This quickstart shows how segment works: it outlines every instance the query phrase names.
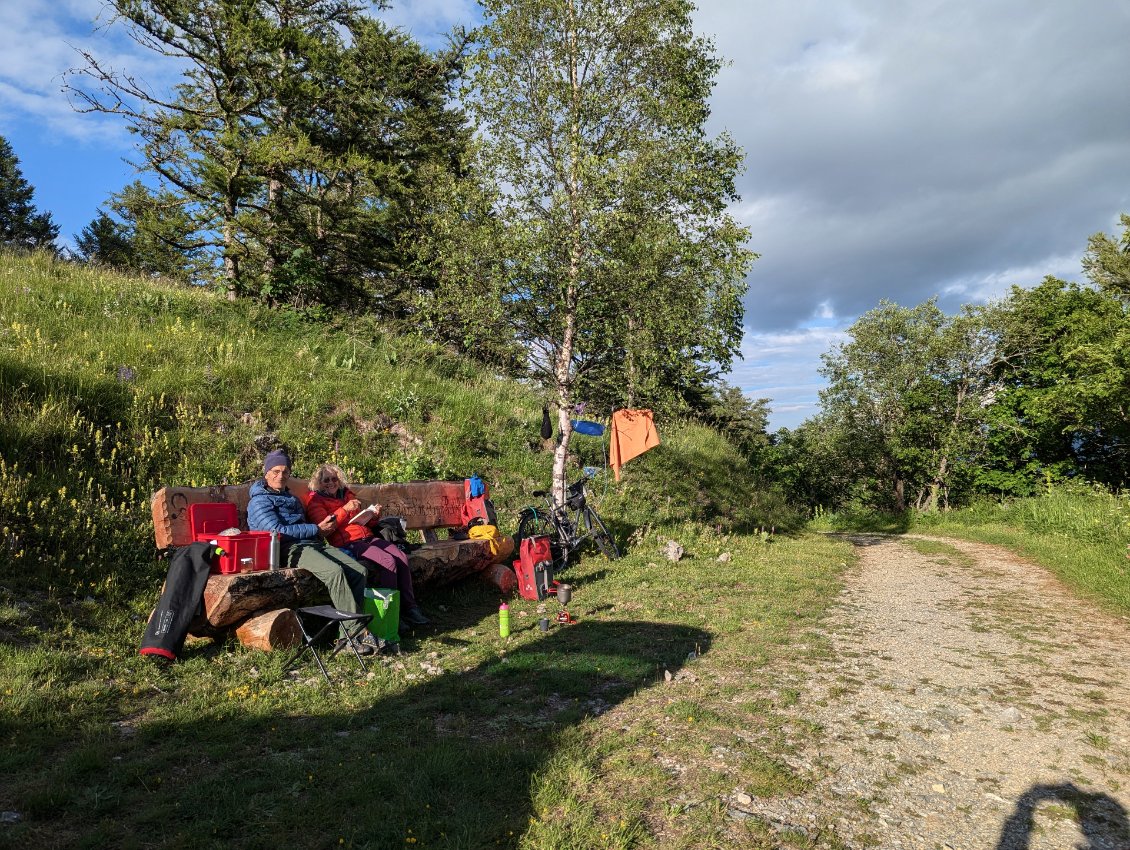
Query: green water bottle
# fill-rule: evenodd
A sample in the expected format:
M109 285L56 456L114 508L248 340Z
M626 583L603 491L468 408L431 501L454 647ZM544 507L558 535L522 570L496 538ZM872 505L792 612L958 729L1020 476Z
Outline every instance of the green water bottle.
M505 638L509 637L510 633L510 616L508 604L506 602L502 602L499 608L499 631L500 637Z

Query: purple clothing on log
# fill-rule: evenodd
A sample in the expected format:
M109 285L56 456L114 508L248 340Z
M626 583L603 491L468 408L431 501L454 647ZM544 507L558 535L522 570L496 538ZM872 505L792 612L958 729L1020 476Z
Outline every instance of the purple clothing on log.
M417 604L414 594L411 570L405 553L396 544L377 537L352 542L345 550L358 559L376 567L377 587L400 590L401 600L400 610L404 612L416 608Z

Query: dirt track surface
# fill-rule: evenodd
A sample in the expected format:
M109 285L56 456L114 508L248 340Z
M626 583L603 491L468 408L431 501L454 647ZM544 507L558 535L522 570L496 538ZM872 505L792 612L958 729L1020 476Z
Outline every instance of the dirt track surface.
M934 848L1003 850L1130 847L1130 624L1073 597L1047 572L996 547L950 540L852 535L860 560L848 572L844 594L827 624L833 657L813 663L790 683L801 693L794 714L822 728L815 742L798 721L793 769L814 779L810 789L798 797L757 800L753 812L786 835L801 832L817 847Z

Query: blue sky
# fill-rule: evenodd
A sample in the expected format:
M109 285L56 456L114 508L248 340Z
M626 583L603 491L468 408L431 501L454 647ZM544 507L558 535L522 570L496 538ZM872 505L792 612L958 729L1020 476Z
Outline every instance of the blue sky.
M695 23L729 62L720 74L712 103L712 130L730 132L748 154L734 215L751 229L750 247L761 255L749 277L743 355L729 378L751 396L771 398L773 427L792 427L817 410L819 355L840 340L853 320L885 298L910 307L936 295L945 309L998 297L1013 285L1032 286L1048 274L1080 280L1080 255L1090 233L1115 230L1119 213L1130 211L1130 2L1036 3L1027 0L700 0ZM62 72L80 64L80 46L160 87L174 81L175 68L138 50L108 19L101 0L0 0L0 133L12 143L39 209L50 211L67 240L89 223L109 195L134 179L131 139L122 122L74 112L61 92ZM434 46L453 25L474 23L477 5L466 0L420 0L396 5L382 16Z

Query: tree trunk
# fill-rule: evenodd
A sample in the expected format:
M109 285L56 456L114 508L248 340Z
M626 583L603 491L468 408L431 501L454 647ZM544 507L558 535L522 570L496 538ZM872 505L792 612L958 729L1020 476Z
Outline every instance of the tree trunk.
M929 490L928 487L922 487L918 492L915 502L915 510L920 512L924 511L926 501Z
M894 491L895 505L896 511L901 512L906 511L905 490L905 482L901 477L897 477L895 481Z
M555 496L560 504L564 504L567 485L567 470L568 448L572 433L572 424L568 408L572 407L571 399L568 395L568 390L563 391L559 386L558 400L559 398L558 417L559 433L554 451L552 489Z
M938 511L940 495L946 479L948 462L948 459L944 454L940 460L934 479L929 486L929 498L926 507L926 512L933 513Z
M237 287L239 271L235 250L235 241L234 226L235 208L234 201L230 196L225 202L225 219L222 230L224 246L223 259L224 275L228 301L237 301Z
M634 344L635 333L637 321L634 314L629 313L627 320L628 331L626 343L626 383L625 404L626 408L634 408L635 404L634 400L635 392L638 380Z
M558 405L558 418L560 430L554 454L552 490L560 504L564 504L567 486L566 471L569 444L572 433L571 415L573 404L572 390L573 378L572 374L578 298L583 253L579 166L581 147L579 120L581 104L581 92L578 71L577 38L574 7L570 1L568 8L569 21L567 37L569 44L569 66L572 106L571 110L572 118L569 130L569 164L565 188L568 201L569 230L568 237L569 256L564 301L564 321L561 344L557 351L554 367L554 379Z
M269 281L273 275L276 267L277 238L278 228L276 218L276 211L278 200L282 187L281 182L277 176L272 175L268 181L267 200L267 233L264 242L264 258L263 275L265 280Z

